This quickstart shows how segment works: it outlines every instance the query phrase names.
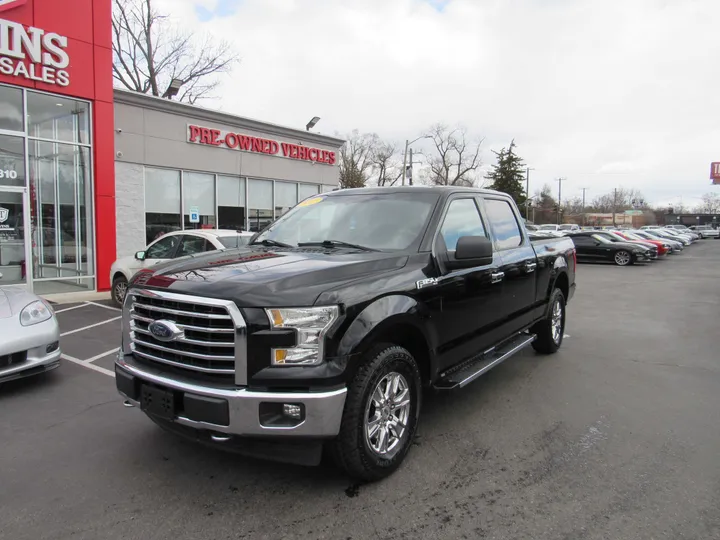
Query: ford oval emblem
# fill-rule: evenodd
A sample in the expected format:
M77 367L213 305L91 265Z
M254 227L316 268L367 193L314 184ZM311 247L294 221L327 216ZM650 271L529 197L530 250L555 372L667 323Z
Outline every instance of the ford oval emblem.
M149 323L148 330L153 337L158 340L164 342L171 342L184 336L184 333L174 322L165 320L159 320Z

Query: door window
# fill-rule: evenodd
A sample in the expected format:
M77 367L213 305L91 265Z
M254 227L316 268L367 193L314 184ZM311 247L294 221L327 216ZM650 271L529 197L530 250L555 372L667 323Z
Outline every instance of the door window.
M180 257L197 254L215 249L213 245L211 244L204 238L196 236L185 235L182 240L176 257Z
M176 250L180 240L179 236L173 235L175 236L168 236L159 240L147 249L146 259L167 259L172 258Z
M466 199L454 199L450 204L442 226L440 231L448 251L455 251L459 238L465 236L486 236L485 229L474 199L468 198Z
M491 225L495 237L496 245L498 250L511 249L522 245L522 235L516 218L512 208L507 201L494 199L485 199L485 205L488 219Z

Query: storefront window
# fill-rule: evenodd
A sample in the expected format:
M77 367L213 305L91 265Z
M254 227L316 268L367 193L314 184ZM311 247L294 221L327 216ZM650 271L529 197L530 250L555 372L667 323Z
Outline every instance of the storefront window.
M0 86L0 129L3 130L23 132L24 128L23 118L24 116L22 102L22 89Z
M299 200L301 201L306 198L310 197L319 193L319 185L309 184L298 184L298 190Z
M236 177L218 175L217 180L218 208L218 228L223 229L240 230L245 229L246 206L245 179Z
M275 182L275 218L277 219L297 204L298 200L297 195L298 189L298 185L294 183L280 182Z
M215 228L216 221L215 214L215 180L214 175L208 174L189 172L183 172L183 179L184 215L184 229L210 229ZM199 214L199 222L195 223L191 221L191 213L196 209Z
M28 121L29 135L32 137L86 144L90 142L89 131L89 107L87 103L53 95L34 93L28 93Z
M270 224L273 220L273 185L272 181L250 179L248 184L249 230L253 232L257 232Z
M25 252L23 210L23 194L18 192L8 192L0 190L0 272L2 276L0 284L16 284L25 282Z
M147 244L166 233L182 229L180 186L180 172L175 170L145 168L145 201L146 223L146 240Z
M4 135L0 135L0 186L13 186L20 187L25 186L25 165L24 142L24 138Z
M94 275L94 256L92 251L91 216L92 211L90 177L91 165L89 148L70 144L51 143L29 140L30 171L30 196L32 208L33 238L33 279L37 280L57 278L79 278L59 284L55 290L52 285L45 287L44 292L68 292L68 284L75 283L74 288L94 288L94 281L83 278Z

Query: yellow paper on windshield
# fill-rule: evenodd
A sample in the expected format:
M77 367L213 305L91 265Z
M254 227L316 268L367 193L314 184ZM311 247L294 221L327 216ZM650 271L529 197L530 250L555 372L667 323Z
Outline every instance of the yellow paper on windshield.
M313 205L318 203L322 201L324 197L316 197L305 200L298 204L300 207Z

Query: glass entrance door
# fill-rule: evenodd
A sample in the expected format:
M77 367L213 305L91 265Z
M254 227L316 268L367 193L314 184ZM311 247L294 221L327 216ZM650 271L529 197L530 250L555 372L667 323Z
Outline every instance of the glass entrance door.
M4 190L0 186L0 275L0 285L27 284L26 249L25 239L30 237L25 231L25 214L24 191Z

